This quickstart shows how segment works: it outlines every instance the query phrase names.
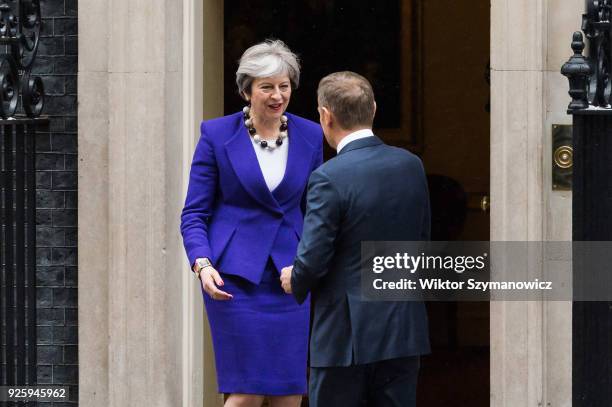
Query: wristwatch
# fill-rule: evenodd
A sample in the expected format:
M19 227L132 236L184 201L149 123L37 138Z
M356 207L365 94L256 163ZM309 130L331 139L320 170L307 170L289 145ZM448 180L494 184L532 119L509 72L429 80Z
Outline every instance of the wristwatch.
M200 278L200 274L202 270L206 267L212 267L212 265L209 259L207 258L199 258L195 260L195 262L193 270L198 278Z

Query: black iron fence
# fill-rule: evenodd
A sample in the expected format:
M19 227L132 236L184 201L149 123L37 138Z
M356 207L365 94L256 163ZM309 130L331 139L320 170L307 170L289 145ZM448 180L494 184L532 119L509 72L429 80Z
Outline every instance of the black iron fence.
M36 130L39 125L46 124L49 120L39 117L43 109L44 91L42 80L31 73L38 47L42 24L39 0L0 0L0 217L1 221L0 232L0 385L9 386L37 385L36 280ZM0 402L1 405L16 405L16 402Z
M1 151L0 206L2 225L0 232L0 255L2 270L0 293L2 331L2 368L0 372L2 385L9 386L30 384L36 384L36 213L35 130L37 123L45 119L16 119L14 120L0 120Z
M571 45L574 54L562 68L561 72L569 78L571 102L567 112L573 116L573 241L612 241L612 167L610 158L612 151L612 0L585 0L585 12L583 16L582 31L574 32ZM612 302L574 302L573 307L572 363L573 389L572 406L577 407L612 406ZM588 264L574 252L573 265L573 276L575 283L588 274L590 270L581 268L581 264ZM585 37L588 44L588 54L583 56L585 48Z

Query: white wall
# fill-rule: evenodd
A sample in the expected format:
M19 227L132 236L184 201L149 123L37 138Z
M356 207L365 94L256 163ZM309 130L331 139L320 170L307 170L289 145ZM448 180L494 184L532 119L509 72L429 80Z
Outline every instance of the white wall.
M567 81L559 73L561 65L572 54L569 45L572 33L580 27L580 19L584 2L579 0L493 0L492 7L491 53L492 57L491 185L491 240L571 240L571 192L553 192L551 180L551 123L570 123L571 119L564 113L569 102ZM571 303L557 302L498 302L491 305L491 406L571 406ZM552 264L541 257L536 257L533 266L544 270L548 267L568 267L568 264ZM512 264L499 264L497 272L501 272Z
M200 406L205 394L210 406L220 400L210 392L209 350L205 352L201 301L198 287L187 270L178 233L178 212L181 206L199 118L204 114L218 115L216 104L207 105L205 95L215 95L220 60L205 55L218 55L221 0L126 0L105 2L82 0L79 5L79 320L80 403L84 406ZM491 240L568 240L571 232L570 193L550 191L550 124L571 122L565 114L567 82L557 72L570 54L570 34L579 28L582 0L492 0L491 48L492 64L491 166ZM491 405L508 407L547 405L568 407L571 403L571 305L561 303L511 302L491 304Z

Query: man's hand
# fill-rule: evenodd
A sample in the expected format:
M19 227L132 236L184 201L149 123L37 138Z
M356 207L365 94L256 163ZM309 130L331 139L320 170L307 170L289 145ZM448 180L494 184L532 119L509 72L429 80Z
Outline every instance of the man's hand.
M290 294L292 293L291 282L291 278L293 266L287 266L289 267L285 267L281 270L281 274L280 279L282 287L285 292L285 293Z

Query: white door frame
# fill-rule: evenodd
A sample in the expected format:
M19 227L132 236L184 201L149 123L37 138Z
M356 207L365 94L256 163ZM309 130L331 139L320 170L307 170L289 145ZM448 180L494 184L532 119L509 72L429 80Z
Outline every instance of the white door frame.
M579 28L584 1L578 0L492 0L491 5L491 191L491 241L571 241L571 192L552 191L551 172L551 128L553 123L570 124L572 119L564 113L569 99L567 95L567 81L559 74L560 66L571 55L570 42L572 32ZM572 402L572 370L571 363L572 307L570 302L515 302L491 302L490 329L491 353L491 406L500 407L529 406L553 406L570 407ZM571 265L540 258L532 265L544 271L549 267L567 267L570 271ZM501 265L495 272L503 272L508 265Z
M223 80L223 0L81 0L79 7L79 268L79 400L82 405L106 407L129 405L181 405L185 407L218 406L210 346L199 288L187 267L178 232L178 217L186 189L189 167L201 118L222 115ZM579 28L582 0L491 0L491 240L566 240L570 235L568 194L550 193L550 124L571 121L563 114L567 88L557 71L568 55L571 32ZM491 406L499 407L550 405L565 407L571 406L571 303L508 302L491 304Z
M493 0L491 13L492 103L491 130L491 240L563 240L567 238L568 228L548 232L546 215L556 210L555 215L569 217L567 202L554 202L559 197L549 195L550 183L544 176L548 163L543 153L548 145L545 128L550 118L544 114L548 96L545 82L547 78L548 20L553 20L548 11L562 8L560 3L541 1ZM491 303L491 406L509 407L533 405L553 401L558 405L569 406L571 402L571 361L558 355L571 355L571 305L564 303L513 302ZM212 26L204 32L204 38L216 38L223 29L218 26ZM565 7L565 16L571 16L577 7ZM204 78L219 83L222 77L217 73L216 77ZM223 8L222 0L216 0L213 7ZM205 61L204 69L211 68Z
M190 163L199 135L199 125L202 119L209 119L223 115L224 86L223 77L223 0L184 0L185 6L184 18L183 67L183 94L185 107L183 121L184 152L183 163ZM217 407L223 405L223 397L217 393L217 387L212 342L206 318L200 289L193 290L193 277L187 273L188 277L183 286L186 292L183 303L186 319L183 339L185 352L183 356L188 363L183 364L185 377L191 377L190 381L184 383L184 400L188 402L182 405L193 407ZM183 197L186 193L189 165L184 165Z

